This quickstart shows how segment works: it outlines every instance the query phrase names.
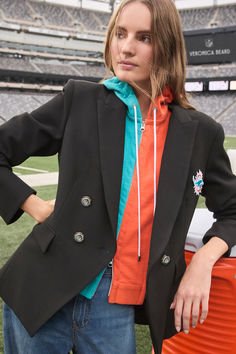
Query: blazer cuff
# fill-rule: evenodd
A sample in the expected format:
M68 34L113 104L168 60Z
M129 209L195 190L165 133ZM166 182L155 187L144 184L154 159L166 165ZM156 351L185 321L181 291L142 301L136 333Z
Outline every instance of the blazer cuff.
M234 220L226 219L228 220L220 221L216 221L212 226L206 233L203 238L203 243L206 244L211 238L216 236L225 241L229 247L228 251L221 257L229 257L231 252L231 248L236 244L236 236L235 232L236 228L236 221Z
M21 206L26 199L32 194L36 194L37 192L24 182L17 176L9 172L8 177L10 178L8 179L9 183L5 187L5 188L1 190L0 213L1 217L2 217L6 224L10 224L16 221L25 212L21 208Z

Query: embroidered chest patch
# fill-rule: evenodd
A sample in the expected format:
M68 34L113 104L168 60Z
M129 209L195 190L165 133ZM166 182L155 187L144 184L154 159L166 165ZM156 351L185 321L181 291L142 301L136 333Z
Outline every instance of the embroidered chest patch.
M201 170L200 170L195 174L197 175L193 176L194 191L196 195L199 195L201 192L204 184L203 179L203 174Z

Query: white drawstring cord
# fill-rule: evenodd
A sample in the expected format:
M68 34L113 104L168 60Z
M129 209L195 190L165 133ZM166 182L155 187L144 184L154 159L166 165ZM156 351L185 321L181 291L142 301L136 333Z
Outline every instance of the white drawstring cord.
M135 104L133 107L134 108L135 122L135 134L136 152L136 162L137 180L138 198L138 261L142 260L141 259L141 223L140 200L140 186L139 167L138 148L138 137L137 118L137 108Z
M154 119L153 123L154 133L154 179L153 177L154 183L154 206L153 215L155 214L156 202L156 159L157 161L156 150L157 143L156 140L156 108L154 108Z
M136 154L136 163L137 179L138 199L138 261L142 260L141 259L141 222L140 191L140 181L139 166L138 145L138 138L137 117L137 108L135 104L133 107L134 108L135 122L135 134ZM156 164L157 158L156 149L157 145L156 128L156 113L157 109L155 107L153 111L154 113L153 127L154 135L154 174L153 178L154 182L154 200L153 215L155 214L156 204Z

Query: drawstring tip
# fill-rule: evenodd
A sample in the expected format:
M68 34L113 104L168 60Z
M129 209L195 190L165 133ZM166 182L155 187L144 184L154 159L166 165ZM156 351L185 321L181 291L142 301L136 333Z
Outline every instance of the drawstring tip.
M138 258L138 262L142 261L141 260L141 255L139 255Z

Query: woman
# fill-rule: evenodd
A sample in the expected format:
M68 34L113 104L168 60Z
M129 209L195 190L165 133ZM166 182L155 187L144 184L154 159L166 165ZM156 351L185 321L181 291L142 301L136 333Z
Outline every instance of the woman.
M200 320L202 324L207 316L212 267L217 259L229 251L235 243L236 209L236 181L231 172L228 158L223 148L223 132L221 126L210 118L194 110L187 100L184 88L185 62L185 51L179 16L172 0L125 0L110 20L105 47L105 63L116 75L100 84L76 81L69 81L63 92L35 111L14 118L0 127L0 185L1 190L0 211L5 223L11 223L18 219L24 211L31 215L38 223L23 243L2 269L0 275L0 294L6 303L4 317L5 353L67 353L71 348L76 353L135 353L134 312L138 323L149 323L155 353L161 353L162 340L183 329L188 334L190 324L194 328ZM59 181L55 208L36 196L34 191L11 172L11 166L19 164L31 155L51 155L59 152ZM208 208L214 212L217 220L203 238L205 244L194 256L185 272L184 250L185 238L200 193L205 197Z

